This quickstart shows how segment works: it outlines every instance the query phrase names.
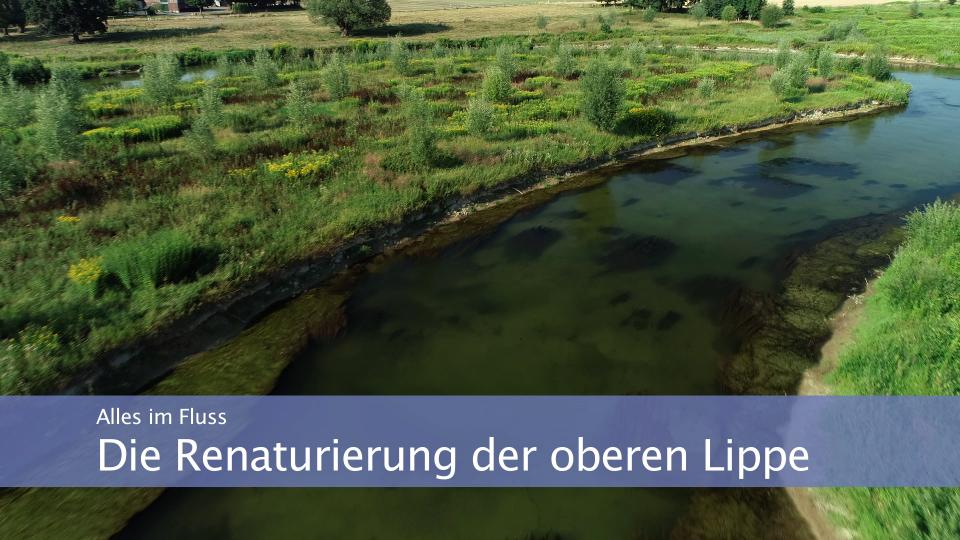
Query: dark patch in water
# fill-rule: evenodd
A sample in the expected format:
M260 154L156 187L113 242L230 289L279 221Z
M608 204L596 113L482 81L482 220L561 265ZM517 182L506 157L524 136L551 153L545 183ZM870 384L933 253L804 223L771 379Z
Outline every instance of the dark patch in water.
M908 186L906 184L900 183L894 183L896 184L891 184L890 187L896 189L906 189Z
M858 199L864 201L869 201L874 199L875 198L869 195L861 195L863 196L859 196Z
M505 251L508 257L532 260L539 258L545 251L562 237L562 233L555 229L543 226L536 226L520 232L505 241Z
M784 174L789 174L805 176L817 176L842 180L847 180L857 177L859 173L859 166L845 162L830 162L798 157L780 157L741 167L736 170L744 175L756 175L774 179Z
M729 206L734 208L739 207L745 204L743 201L734 201L730 203L729 202Z
M698 171L692 168L672 163L668 161L655 161L643 167L641 176L644 181L664 185L674 185L681 181L697 175Z
M880 182L870 179L872 180L866 180L864 183L865 186L879 185L881 183Z
M610 240L605 243L602 255L595 260L607 272L630 272L658 266L666 261L669 256L676 250L676 245L670 240L655 236L642 236L631 234L631 235Z
M603 234L611 236L616 236L621 234L625 232L623 228L615 226L602 226L597 230Z
M725 304L729 298L744 288L741 282L729 276L705 274L683 281L679 287L681 293L692 303L704 305L710 313L716 315L722 312Z
M661 317L658 322L656 327L658 331L665 331L669 330L683 319L683 315L677 312L671 310Z
M621 207L628 207L634 205L639 202L640 202L640 198L633 197L626 199L621 205Z
M588 215L584 212L579 210L570 210L566 211L558 212L550 214L561 219L574 220L578 220L582 219Z
M610 306L616 306L620 305L629 301L632 296L630 292L625 291L617 295L610 300L609 303Z
M787 207L783 206L779 206L781 207L777 207L770 210L772 211L770 212L777 213L783 212L787 210Z
M643 308L639 308L633 310L629 315L620 322L620 326L628 326L633 328L636 330L644 330L648 328L652 314L651 310Z
M741 187L749 190L758 196L768 198L788 198L797 196L815 188L815 186L778 177L757 175L744 175L740 176L730 177L710 181L711 186L722 186Z
M741 261L738 265L738 269L747 269L752 268L762 259L758 256L752 256Z

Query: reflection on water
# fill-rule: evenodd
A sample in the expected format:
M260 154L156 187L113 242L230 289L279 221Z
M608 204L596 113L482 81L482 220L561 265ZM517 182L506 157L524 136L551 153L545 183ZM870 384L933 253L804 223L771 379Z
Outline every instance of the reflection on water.
M951 105L960 83L930 74L901 74L916 87L909 111L803 132L779 135L727 149L635 166L593 189L566 195L534 212L510 220L490 235L458 244L433 257L395 260L360 282L348 305L349 326L341 340L310 352L288 369L277 391L286 394L718 394L718 365L724 353L717 318L723 300L738 287L770 292L778 288L776 267L784 253L832 222L912 206L958 190L959 180L954 136L960 109ZM441 490L315 490L173 490L129 526L127 537L243 538L301 536L330 538L522 538L552 532L563 538L656 538L666 536L687 507L688 490L557 490L553 489Z

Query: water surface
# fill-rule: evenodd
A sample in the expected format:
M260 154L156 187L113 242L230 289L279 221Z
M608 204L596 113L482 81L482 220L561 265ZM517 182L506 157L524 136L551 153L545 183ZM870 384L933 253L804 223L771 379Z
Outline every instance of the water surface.
M731 347L718 326L724 301L737 287L776 292L784 255L815 238L829 225L860 216L903 209L960 191L956 126L960 125L960 83L955 74L899 73L915 87L908 110L790 134L775 135L720 150L615 171L607 183L569 195L508 221L490 234L453 245L436 256L396 259L361 280L348 304L349 325L341 339L305 353L281 378L278 394L720 394L719 364ZM689 490L432 489L170 490L120 536L132 538L260 538L264 537L489 539L540 538L551 532L562 538L665 538L688 507Z

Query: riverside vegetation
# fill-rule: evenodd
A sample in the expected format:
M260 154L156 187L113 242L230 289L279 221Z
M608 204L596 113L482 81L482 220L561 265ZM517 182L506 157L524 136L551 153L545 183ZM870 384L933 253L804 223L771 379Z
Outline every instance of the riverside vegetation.
M836 58L817 47L791 53L779 70L770 56L737 54L706 55L656 42L626 39L596 47L589 34L557 37L545 35L409 44L398 38L323 51L286 46L219 53L199 51L143 58L142 86L93 88L82 82L83 69L66 62L52 64L49 82L22 86L8 56L1 57L3 131L0 139L2 211L0 322L4 350L0 388L5 393L54 392L106 352L133 341L279 267L313 256L366 229L399 223L436 202L481 191L512 179L547 173L670 135L744 124L803 110L821 109L874 100L890 104L905 103L910 87L869 69L870 62ZM210 62L218 75L210 80L180 81L183 64ZM829 72L813 78L829 54Z
M905 227L906 239L890 265L876 281L874 293L869 297L853 342L841 355L831 378L835 393L847 395L960 395L960 301L960 243L960 208L954 203L937 202L908 216ZM839 510L834 517L837 522L865 537L930 538L955 538L960 532L960 493L955 489L862 489L829 490L826 496Z

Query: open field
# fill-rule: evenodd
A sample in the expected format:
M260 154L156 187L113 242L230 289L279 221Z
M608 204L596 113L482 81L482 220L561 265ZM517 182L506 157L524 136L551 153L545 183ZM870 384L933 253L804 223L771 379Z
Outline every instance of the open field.
M439 38L466 39L494 35L539 35L535 22L539 14L548 18L547 33L598 32L598 14L610 19L618 35L677 44L711 46L771 47L784 40L799 44L820 44L836 51L862 54L879 45L891 54L947 64L960 64L960 33L955 31L960 6L921 3L922 18L910 19L907 3L828 9L823 14L799 10L776 29L765 29L755 22L726 22L710 19L698 24L686 14L660 14L653 23L643 22L641 12L615 7L603 7L594 3L513 5L472 9L409 11L400 3L389 26L351 38L342 38L337 31L312 24L303 12L289 11L243 15L136 18L112 20L109 33L73 45L69 39L15 34L0 43L2 50L12 53L43 58L85 59L109 69L111 61L129 61L143 54L186 50L195 46L207 50L247 49L284 43L316 48L346 45L361 40L383 40L399 34L412 41L428 41Z

